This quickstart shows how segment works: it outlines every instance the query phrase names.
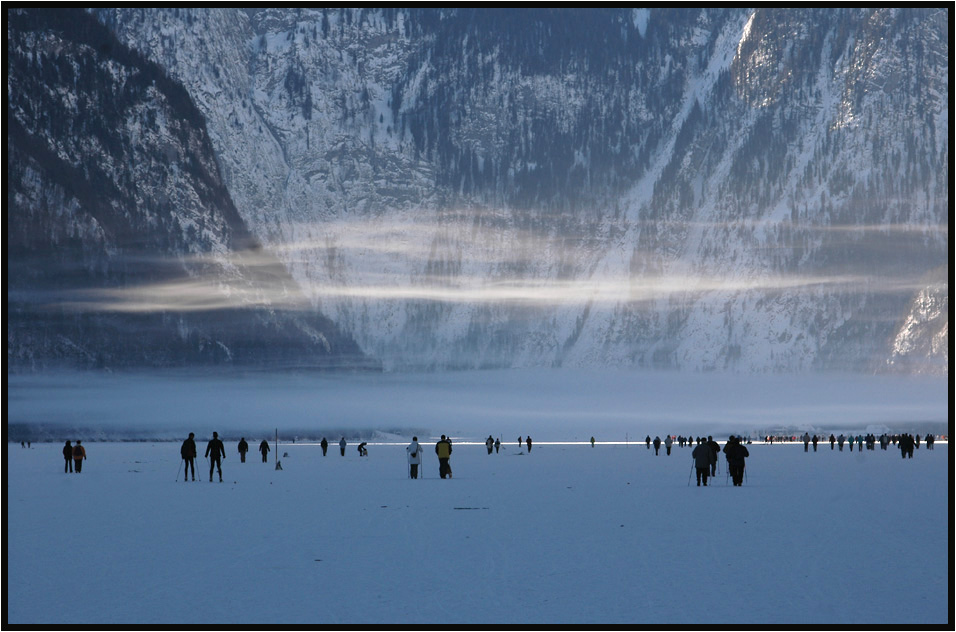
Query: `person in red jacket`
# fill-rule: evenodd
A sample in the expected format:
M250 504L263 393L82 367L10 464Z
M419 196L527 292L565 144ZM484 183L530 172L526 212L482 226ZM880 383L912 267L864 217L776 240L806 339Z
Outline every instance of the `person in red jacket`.
M81 441L77 440L76 444L73 448L73 452L72 452L74 463L74 468L76 473L81 473L82 461L86 459L86 455L85 448L81 445Z

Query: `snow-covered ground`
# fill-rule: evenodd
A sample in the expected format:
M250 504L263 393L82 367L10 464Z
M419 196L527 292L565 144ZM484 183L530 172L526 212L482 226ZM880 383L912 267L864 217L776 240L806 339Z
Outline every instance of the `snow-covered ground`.
M88 457L81 474L63 474L62 443L6 444L6 625L184 624L254 625L285 624L760 624L907 625L952 623L950 451L946 442L904 461L897 450L804 452L802 444L750 445L746 483L740 489L727 484L723 459L714 485L706 488L690 483L691 449L675 447L670 457L638 444L549 443L540 436L529 453L507 437L500 453L488 455L483 445L456 442L451 461L455 478L438 480L436 458L429 440L423 480L408 480L404 444L371 443L368 457L360 458L352 442L343 459L334 445L325 458L315 443L278 444L281 472L254 452L240 464L235 441L228 441L223 483L210 482L202 454L207 437L200 437L199 481L183 483L178 442L86 443Z

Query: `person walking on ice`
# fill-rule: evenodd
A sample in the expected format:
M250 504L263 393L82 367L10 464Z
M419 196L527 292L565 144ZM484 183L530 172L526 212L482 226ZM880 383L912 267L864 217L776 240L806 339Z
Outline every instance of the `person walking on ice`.
M411 443L406 448L407 453L411 479L417 479L418 475L419 467L421 463L421 448L418 443L417 436L414 436Z
M673 444L673 440L672 436L668 434L665 438L664 442L666 453L669 456L671 453L671 449Z
M64 473L73 473L73 448L71 444L71 441L67 440L64 447L62 452L65 460L65 466Z
M86 459L86 455L85 448L81 445L81 441L77 440L72 452L74 461L74 469L76 473L80 473L82 468L82 461Z
M527 448L529 455L532 448L532 440L530 436L526 436L526 442Z
M661 440L659 436L655 436L653 443L655 451L655 456L659 455L659 451L661 444Z
M723 450L727 458L729 473L732 478L734 486L742 486L744 474L745 462L745 458L749 456L749 452L745 446L740 442L740 438L732 435L724 446Z
M325 456L326 456L329 443L325 437L323 437L320 444L322 451L323 458Z
M692 457L694 461L697 477L697 486L701 486L701 482L703 482L703 486L707 486L707 480L711 467L716 461L716 456L714 452L707 443L700 443L694 449L692 453Z
M185 469L184 482L189 481L190 471L190 466L192 469L192 480L195 481L195 465L194 461L197 455L197 450L194 438L195 434L191 432L187 438L183 443L181 447L181 456L185 464Z
M344 437L342 437L339 443L340 451L341 456L345 457L345 452L347 444L347 443Z
M226 458L223 442L218 437L218 433L213 431L213 437L208 443L205 453L205 457L210 459L210 464L209 479L211 483L214 469L218 469L219 481L223 482L221 466L221 460Z
M494 440L492 435L489 435L485 442L486 447L488 455L492 454L494 447Z
M268 459L267 456L270 450L269 443L265 439L260 443L259 450L262 455L262 463L266 463Z
M452 447L450 442L445 435L441 435L441 439L436 444L435 449L439 462L439 469L440 479L452 478L452 472L449 463L450 456L452 452Z
M240 459L243 464L245 462L246 454L249 450L249 446L243 436L238 445L238 451L240 455Z

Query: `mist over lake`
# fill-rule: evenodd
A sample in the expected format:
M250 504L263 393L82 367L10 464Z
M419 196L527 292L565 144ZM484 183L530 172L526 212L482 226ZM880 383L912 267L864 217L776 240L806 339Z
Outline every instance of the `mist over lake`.
M465 440L482 440L490 434L509 442L530 434L538 441L584 441L594 436L600 441L643 440L645 435L740 434L756 437L775 430L862 431L868 426L896 431L945 433L948 416L948 384L944 377L870 376L843 374L760 376L623 371L553 370L540 369L469 372L354 374L251 372L66 373L10 375L7 380L8 439L57 440L75 437L90 440L172 439L194 431L200 438L217 430L225 439L238 440L239 436L294 438L305 440L336 436L406 440L412 433L430 437L446 434Z

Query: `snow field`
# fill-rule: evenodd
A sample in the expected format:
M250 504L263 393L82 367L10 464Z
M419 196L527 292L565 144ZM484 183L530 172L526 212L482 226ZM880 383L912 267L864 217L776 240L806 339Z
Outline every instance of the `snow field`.
M510 438L490 457L482 445L455 443L452 480L439 480L432 444L425 442L424 480L409 480L403 444L369 444L369 457L359 458L352 442L342 458L334 444L324 459L317 444L279 444L282 472L254 452L261 438L248 438L252 451L240 464L234 441L227 441L223 483L209 483L206 460L197 458L200 482L176 482L180 443L84 443L89 454L82 474L64 474L60 444L8 445L6 457L7 586L8 624L325 624L876 624L903 625L951 623L949 449L945 442L903 461L898 450L803 452L802 445L752 445L744 488L727 485L723 456L714 486L698 488L691 480L691 449L675 447L670 457L642 445L536 444L529 455ZM208 437L197 437L201 456Z

